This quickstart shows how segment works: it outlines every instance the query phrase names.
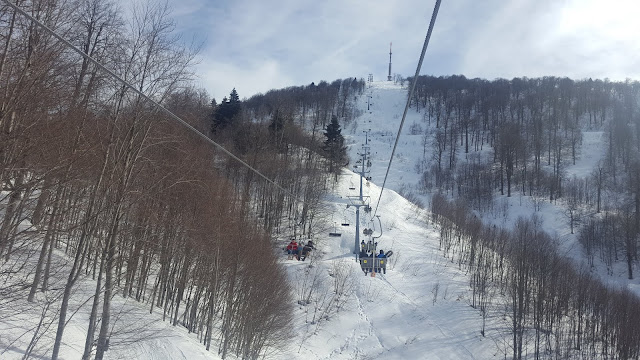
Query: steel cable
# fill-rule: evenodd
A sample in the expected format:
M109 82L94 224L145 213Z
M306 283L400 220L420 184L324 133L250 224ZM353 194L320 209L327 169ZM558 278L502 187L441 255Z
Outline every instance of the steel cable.
M304 203L304 201L290 191L284 188L238 157L200 131L160 104L146 95L142 92L107 68L80 49L75 46L41 22L8 0L3 1L17 12L26 17L63 43L107 73L125 86L155 106L163 111L173 119L188 129L196 134L207 142L213 145L233 159L237 161L244 166L277 188L292 196L300 202Z
M407 101L400 124L399 128L389 161L384 180L381 188L380 193L373 216L376 216L380 202L386 183L391 166L405 120L409 108L410 102L414 92L419 74L422 64L434 26L438 11L440 6L441 0L437 0L433 11L428 30L417 67L407 99Z

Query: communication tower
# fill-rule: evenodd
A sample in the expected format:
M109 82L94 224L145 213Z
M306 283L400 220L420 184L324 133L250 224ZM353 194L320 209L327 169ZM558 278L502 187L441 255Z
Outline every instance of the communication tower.
M392 54L391 47L392 49L392 44L390 41L389 63L388 76L388 81L392 81L391 70L391 64L392 66L391 58Z

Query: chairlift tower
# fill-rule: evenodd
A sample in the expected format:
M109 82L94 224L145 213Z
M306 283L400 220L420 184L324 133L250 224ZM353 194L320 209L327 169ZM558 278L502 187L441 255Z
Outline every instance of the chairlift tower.
M359 196L355 197L349 197L350 205L356 207L356 220L355 239L354 254L359 254L360 238L360 207L366 207L370 206L365 201L365 196L363 196L363 179L368 177L365 176L369 171L370 162L368 158L370 155L370 148L368 145L368 133L370 130L365 132L365 144L362 145L362 150L357 154L362 157L356 163L355 168L360 175L360 181Z

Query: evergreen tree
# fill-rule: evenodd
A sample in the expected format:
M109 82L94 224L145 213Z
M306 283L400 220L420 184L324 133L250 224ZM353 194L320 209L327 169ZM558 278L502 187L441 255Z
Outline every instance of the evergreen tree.
M229 101L230 104L239 107L240 103L239 95L238 94L235 88L233 88L230 94Z
M241 102L235 87L227 100L226 96L218 106L213 106L213 110L211 115L212 123L211 129L213 133L232 125L235 119L239 114L241 110ZM211 104L214 105L215 99L214 99Z
M346 147L344 144L344 138L341 134L341 131L337 116L333 115L330 124L327 126L324 134L326 138L323 147L326 156L329 161L329 172L336 174L336 181L339 170L343 164L347 163L347 158Z

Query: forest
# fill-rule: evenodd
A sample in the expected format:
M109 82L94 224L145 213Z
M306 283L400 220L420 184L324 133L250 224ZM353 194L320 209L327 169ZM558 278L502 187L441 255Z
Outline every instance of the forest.
M638 109L639 83L634 81L616 82L605 80L574 80L558 77L499 79L495 80L467 79L463 76L438 77L422 76L418 78L412 106L423 113L425 122L435 125L435 132L423 132L424 155L417 169L424 175L420 190L426 192L439 190L466 201L469 206L480 213L494 211L498 205L496 194L509 197L516 194L561 204L566 210L566 217L572 233L579 228L579 238L592 262L596 256L609 265L621 259L627 262L627 277L633 280L638 258L638 235L640 231L640 115ZM584 131L601 132L606 138L607 150L589 177L582 178L567 176L565 169L577 161Z
M637 311L640 301L630 290L607 286L593 276L587 267L578 267L570 260L562 256L554 239L544 232L537 217L518 219L513 229L505 229L486 225L470 211L465 200L450 201L438 193L432 200L432 220L439 228L441 253L466 271L470 277L469 284L472 294L471 306L480 312L483 322L481 333L485 335L485 321L495 311L502 314L510 325L512 359L527 359L527 353L532 353L537 358L631 359L640 356L640 318Z
M23 335L30 338L24 357L28 357L46 332L55 334L54 344L47 356L58 359L68 319L76 313L69 303L86 302L91 308L83 358L102 359L109 348L131 340L131 329L118 329L111 301L116 294L140 302L173 324L187 327L208 349L213 346L224 359L230 354L247 359L256 359L288 338L290 330L290 289L274 249L279 246L274 240L281 231L296 237L311 237L319 199L328 184L327 161L322 155L321 131L336 107L345 114L349 108L337 94L348 93L351 99L358 86L342 89L343 81L310 86L300 104L304 104L318 133L309 135L293 122L294 108L276 92L247 99L225 128L211 133L229 99L218 105L204 91L193 87L193 64L196 53L177 38L167 5L145 4L136 7L132 17L127 20L113 2L89 0L71 1L20 1L30 15L69 38L72 44L109 68L128 83L234 153L281 188L277 188L177 123L136 93L57 40L47 32L4 4L0 6L0 184L0 305L6 318L17 318L35 308L41 319ZM88 295L76 290L81 278L92 278L96 288ZM247 255L247 249L262 254L258 263ZM17 306L26 299L32 308Z
M638 262L638 236L640 229L640 195L638 177L640 173L640 118L637 107L639 84L631 81L617 82L549 77L532 79L522 78L489 80L467 79L463 76L437 77L421 76L417 80L412 106L423 113L423 119L434 131L424 131L419 124L413 124L412 134L422 134L425 151L417 170L423 172L419 190L425 193L435 192L431 202L432 220L439 228L441 253L469 273L473 307L479 309L484 319L499 302L510 324L512 357L521 360L532 350L535 358L637 358L640 354L640 342L637 313L640 301L631 291L604 284L591 273L595 258L605 264L610 275L615 262L626 262L628 279L633 279ZM480 218L501 210L498 198L517 195L531 197L533 203L552 202L562 207L572 234L576 232L589 266L581 267L563 256L558 249L558 240L545 233L538 215L518 219L513 228L484 224ZM587 178L567 177L565 168L576 163L584 131L601 132L606 139L607 149L591 174Z

